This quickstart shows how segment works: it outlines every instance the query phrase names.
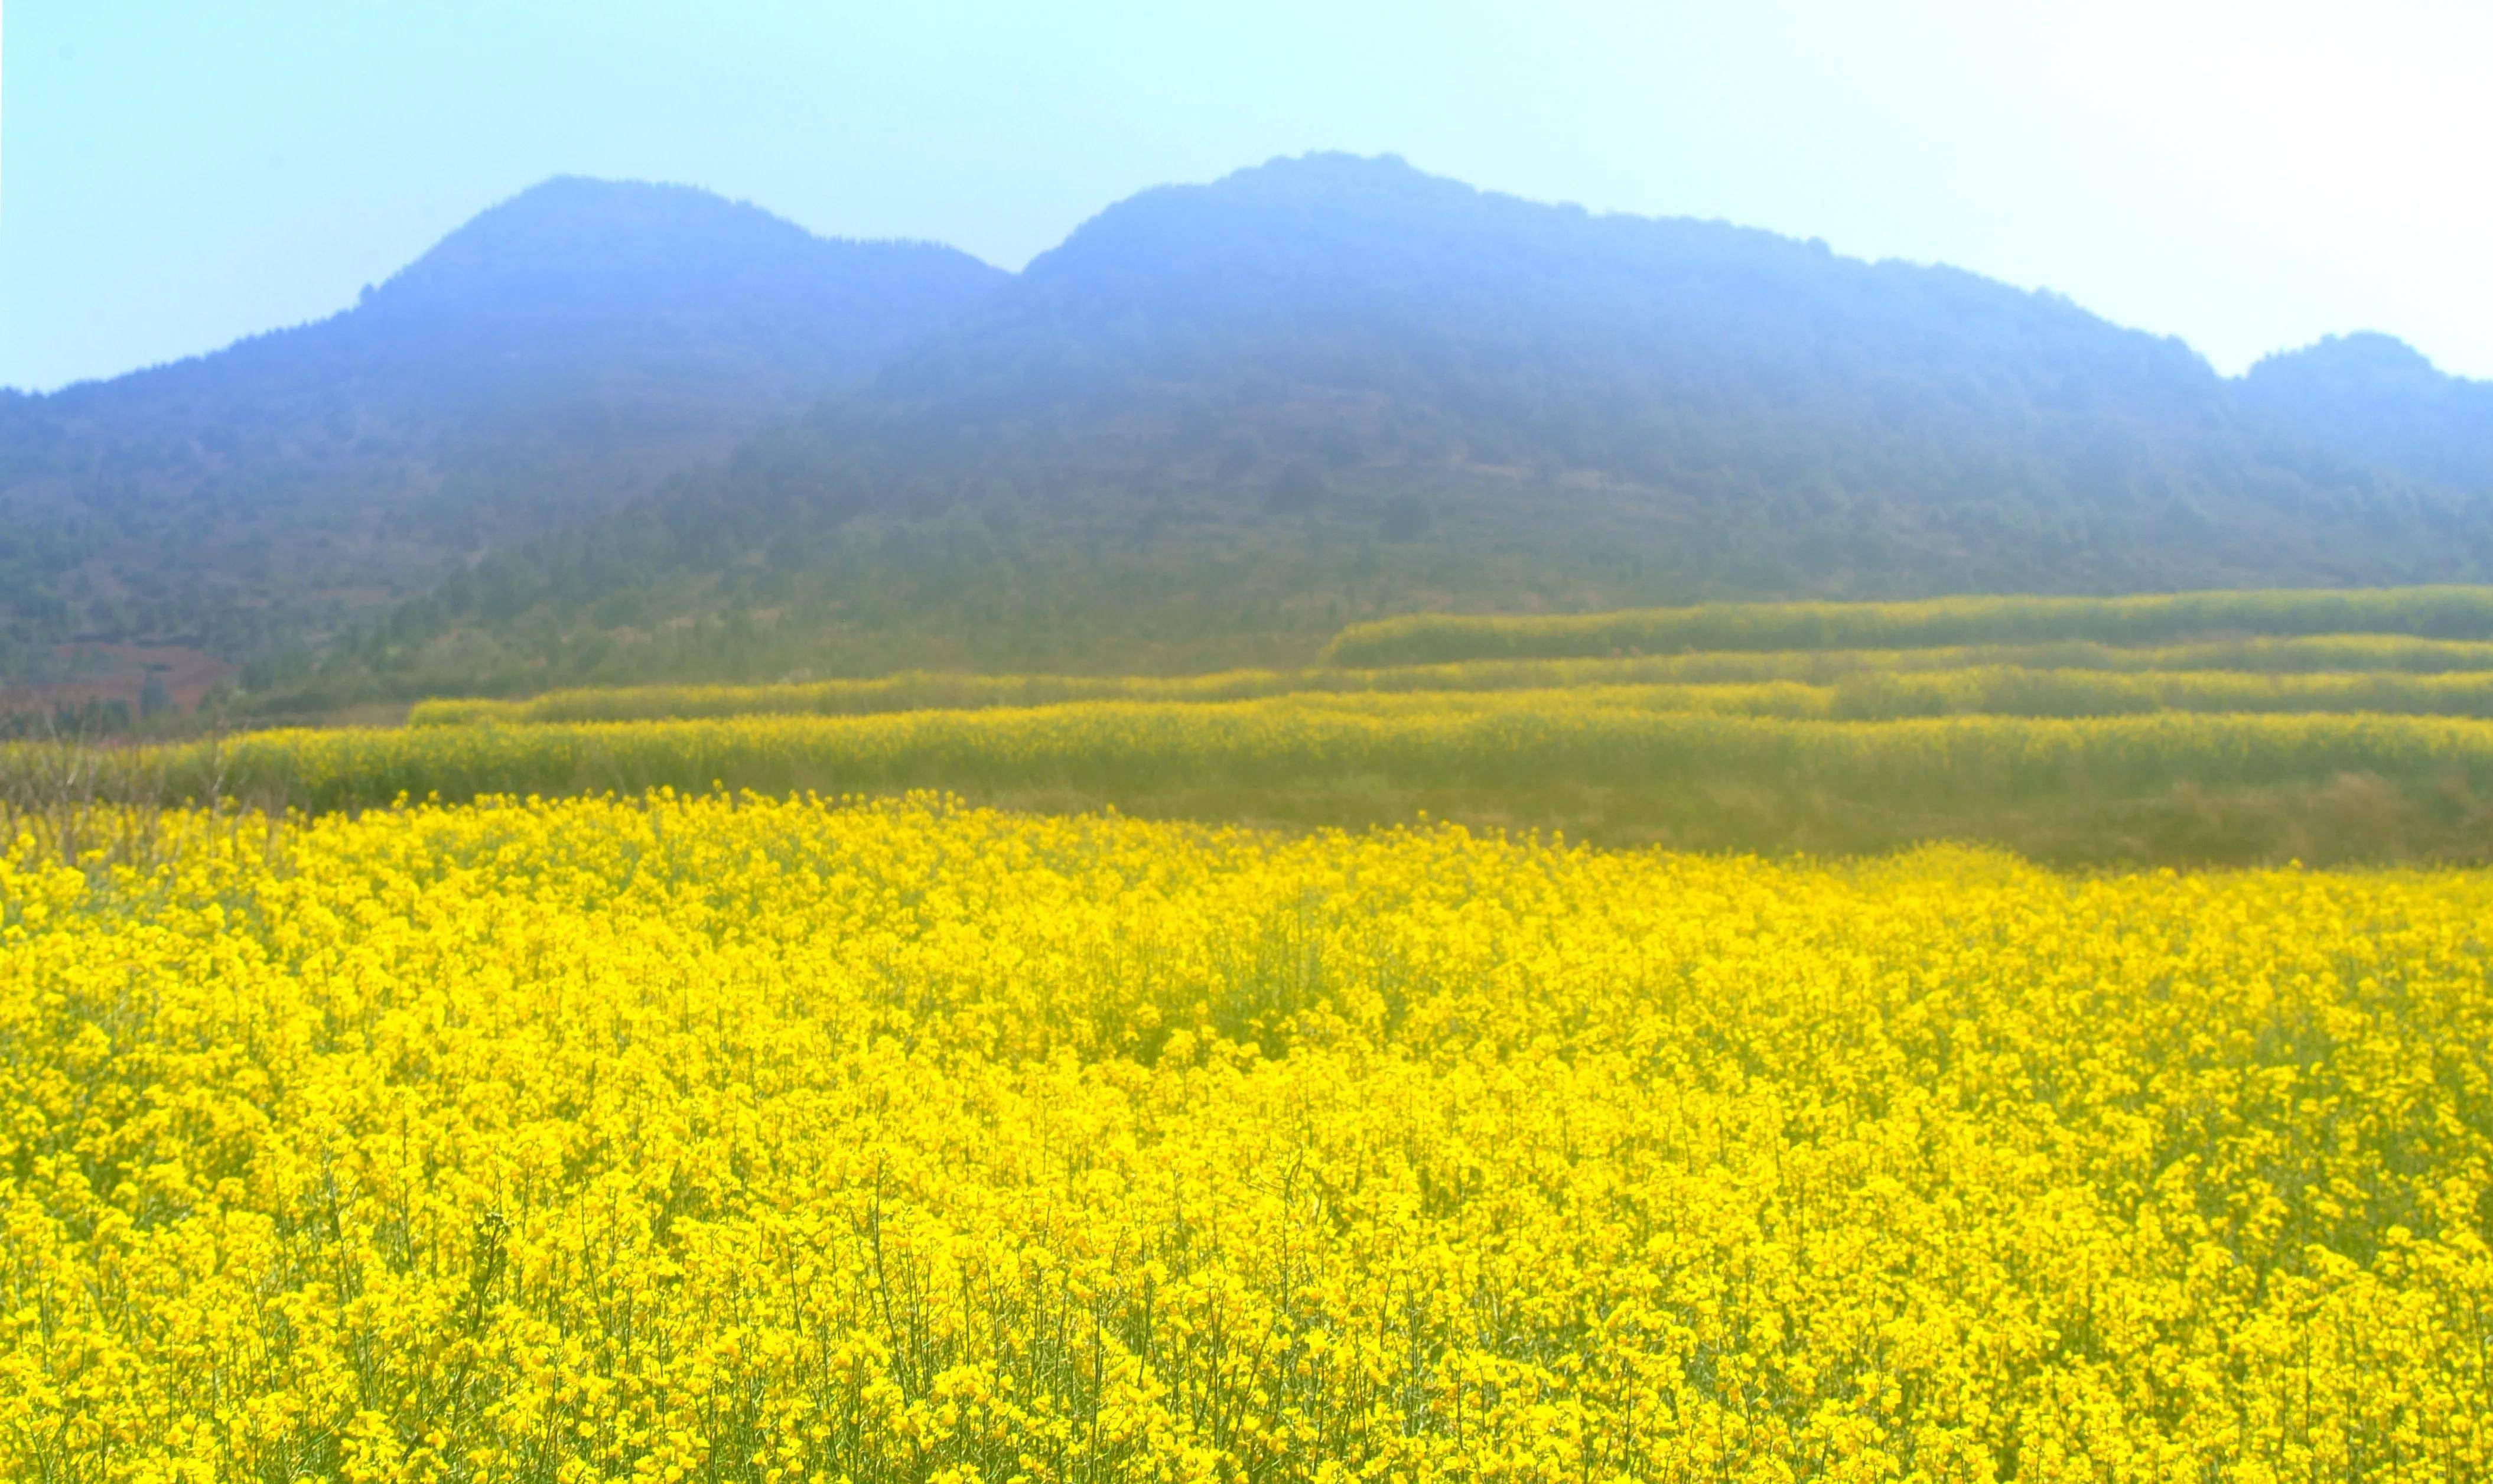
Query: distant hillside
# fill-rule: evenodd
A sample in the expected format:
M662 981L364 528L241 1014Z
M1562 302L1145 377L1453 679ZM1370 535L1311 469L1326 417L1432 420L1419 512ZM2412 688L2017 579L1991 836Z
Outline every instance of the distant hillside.
M56 671L61 641L190 647L236 657L313 641L355 615L422 591L459 560L609 511L873 368L898 345L955 315L1006 277L947 247L824 240L763 211L685 188L557 178L485 212L346 311L317 323L261 336L209 355L41 397L0 396L0 676Z
M371 661L401 673L492 677L494 684L934 664L1166 666L1305 656L1335 621L1405 608L1565 608L1744 596L1871 596L1991 591L2082 591L2474 579L2493 575L2489 501L2339 452L2238 397L2187 346L2114 326L2067 302L1940 267L1853 261L1819 246L1718 224L1598 215L1485 193L1385 160L1315 155L1144 194L1107 209L971 311L901 348L877 376L624 518L514 551L405 613Z
M839 244L692 190L556 180L483 215L343 316L175 366L0 408L0 603L18 674L57 657L60 640L160 641L250 663L242 684L274 709L320 709L362 698L641 680L763 680L908 667L1156 671L1307 659L1341 623L1408 610L1562 611L1732 599L2365 585L2493 579L2493 488L2480 478L2480 391L2368 337L2326 344L2228 383L2183 344L2114 326L2066 301L1942 267L1847 259L1820 246L1716 223L1607 216L1484 192L1387 160L1317 154L1114 204L1014 276L936 246Z
M2259 362L2239 382L2240 400L2282 420L2309 438L2356 458L2459 488L2493 495L2493 381L2471 380L2440 372L2422 355L2391 336L2369 332L2328 338L2300 350L2273 355Z
M974 314L902 354L866 394L831 404L822 421L838 432L876 431L918 455L955 449L964 431L977 458L1216 479L1310 455L1330 464L1595 469L1652 483L1814 484L1862 492L1894 485L1936 500L2061 493L2114 494L2154 479L2139 457L2164 441L2200 440L2226 416L2224 386L2184 345L2117 329L2052 296L2023 293L1954 270L1842 259L1823 247L1713 223L1595 215L1477 191L1388 160L1321 156L1276 162L1210 185L1151 190L1097 216Z

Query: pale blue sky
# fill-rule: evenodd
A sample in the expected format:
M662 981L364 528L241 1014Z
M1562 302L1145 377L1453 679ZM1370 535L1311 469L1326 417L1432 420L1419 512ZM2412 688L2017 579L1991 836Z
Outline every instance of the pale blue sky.
M1843 253L1951 262L2027 286L2048 286L2118 321L2186 338L2225 371L2333 330L2388 329L2454 371L2493 378L2493 196L2482 184L2493 115L2493 8L2475 3L2249 4L2134 0L2023 6L1993 0L1677 4L1529 3L951 4L489 0L12 0L0 30L0 384L45 387L178 356L336 310L482 207L557 171L687 182L751 200L826 234L935 237L1011 268L1128 192L1316 148L1400 153L1424 168L1528 197L1635 213L1710 216L1826 240Z

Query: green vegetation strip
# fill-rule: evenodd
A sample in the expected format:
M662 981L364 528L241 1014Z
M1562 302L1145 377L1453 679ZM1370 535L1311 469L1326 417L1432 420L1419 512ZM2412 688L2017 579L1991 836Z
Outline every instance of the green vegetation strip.
M2158 695L2180 697L2191 692L2168 674L2233 671L2232 679L2208 681L2206 691L2255 697L2260 677L2328 675L2330 680L2302 688L2279 687L2270 695L2313 697L2309 709L2411 711L2428 713L2481 714L2466 698L2493 673L2493 643L2363 635L2330 635L2125 648L2085 642L1898 650L1730 651L1593 659L1490 660L1378 668L1251 669L1174 678L907 673L885 677L756 685L663 685L572 688L522 700L436 699L418 703L407 719L410 726L664 719L749 714L848 714L1045 705L1093 700L1216 702L1303 693L1468 692L1642 684L1842 683L1870 677L1974 672L2093 672L2154 675ZM2446 684L2400 686L2396 677L2450 677ZM2293 706L2247 699L2230 709L2285 710ZM2182 709L2229 709L2174 699L2158 703ZM2388 677L2370 692L2347 678ZM2108 687L2106 697L2135 698L2136 688ZM2147 710L2130 699L2115 699L2113 710ZM1823 714L1901 714L1836 708Z
M854 718L766 717L643 723L256 733L227 742L89 755L84 787L97 796L195 800L215 794L318 809L377 804L396 798L726 787L825 791L1065 785L1109 791L1161 786L1298 787L1374 777L1404 785L1504 789L1521 798L1555 782L1663 788L1725 779L1767 789L1816 789L1864 801L1971 800L2129 792L2176 783L2261 784L2361 773L2395 779L2449 779L2474 790L2493 781L2493 724L2469 720L2371 715L2150 715L2066 720L1978 716L1866 723L1660 712L1573 696L1522 693L1495 706L1407 706L1379 711L1271 701L1192 706L1112 703L977 712L920 712ZM0 751L0 777L22 799L68 773L58 751L23 743Z
M2136 646L2228 634L2262 636L2382 634L2479 641L2493 637L2493 587L2448 587L2331 591L2214 591L2109 598L1998 596L1885 603L1738 603L1568 616L1502 617L1415 615L1352 625L1337 636L1323 657L1333 665L1371 667L1499 658L1554 658L1722 650L1775 650L2085 641Z

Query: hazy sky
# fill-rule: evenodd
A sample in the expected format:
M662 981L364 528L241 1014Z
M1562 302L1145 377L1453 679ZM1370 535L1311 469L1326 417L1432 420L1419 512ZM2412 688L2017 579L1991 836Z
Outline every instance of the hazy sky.
M2493 111L2493 6L2452 3L1903 0L1892 3L1535 3L952 4L442 0L11 0L0 34L0 383L43 388L177 356L336 310L479 209L556 171L682 181L752 200L826 234L931 236L1015 267L1119 196L1313 148L1400 153L1424 168L1523 196L1627 212L1715 217L1824 240L1847 254L1948 261L2027 286L2048 286L2118 321L2187 338L2224 371L2334 330L2388 329L2451 370L2493 378L2493 193L2483 185Z

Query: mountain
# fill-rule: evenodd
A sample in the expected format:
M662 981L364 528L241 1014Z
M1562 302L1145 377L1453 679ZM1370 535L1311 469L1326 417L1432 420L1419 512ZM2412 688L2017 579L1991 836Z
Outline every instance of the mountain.
M2493 383L2447 375L2403 342L2375 331L2328 338L2299 350L2272 355L2256 364L2238 382L2241 401L2296 427L2301 434L2353 457L2452 486L2493 495Z
M2493 576L2489 501L2342 451L2243 398L2183 344L2115 326L2066 301L1942 267L1845 258L1818 245L1710 222L1607 216L1484 192L1387 160L1319 154L1145 193L1108 208L962 315L902 347L878 373L616 520L513 549L400 615L371 662L515 687L559 680L939 664L1171 666L1303 654L1337 620L1399 607L1534 608L1705 598L2392 582Z
M1940 266L1848 259L1819 245L1712 222L1603 215L1480 191L1388 159L1314 154L1117 202L1013 276L935 246L835 243L695 191L556 180L483 215L342 316L178 365L0 408L0 588L21 664L63 640L172 638L249 666L242 682L268 707L332 708L362 698L660 678L727 679L910 667L1172 669L1306 658L1341 621L1405 609L1558 609L1741 596L1873 596L2493 578L2493 497L2469 470L2475 385L2421 371L2358 337L2224 380L2183 344L2113 325L2067 301Z
M874 395L832 405L848 432L881 418L952 437L976 429L983 450L1184 464L1247 440L1262 455L1329 452L1333 462L1569 466L1663 482L1746 461L1770 439L1852 484L1877 484L1901 446L1979 433L1987 454L2067 481L2084 470L2046 467L2070 433L2105 438L2220 415L2224 388L2185 346L2110 327L2060 299L2016 291L1954 270L1855 262L1817 245L1713 223L1601 215L1520 200L1423 174L1397 160L1318 156L1276 162L1207 186L1155 189L1105 211L966 319L906 353L878 379Z
M1596 215L1475 190L1389 160L1317 155L1243 171L1212 185L1151 190L1101 214L973 312L902 353L863 393L832 400L817 419L824 446L849 456L882 444L915 472L948 464L954 479L1227 485L1277 479L1308 460L1338 469L1509 471L1545 490L1558 474L1601 476L1712 521L1761 505L1872 506L1879 531L1925 545L1931 561L1984 560L1964 522L2029 530L2066 582L2144 582L2139 542L2221 524L2204 563L2328 574L2332 562L2398 560L2363 538L2353 555L2310 524L2316 502L2369 520L2374 485L2238 406L2227 384L2183 344L2116 327L2056 295L2022 291L1953 269L1839 257L1821 246L1709 222ZM2109 520L2117 544L2096 565L2067 538ZM1584 500L1544 495L1532 502L1559 518ZM1845 582L1814 560L1791 581Z
M0 674L58 671L58 644L83 640L91 655L196 650L235 657L306 642L426 588L476 554L603 514L651 491L670 473L722 456L752 432L801 409L994 289L1006 276L947 247L826 240L758 209L688 188L560 178L488 209L342 314L185 361L43 396L0 396Z

